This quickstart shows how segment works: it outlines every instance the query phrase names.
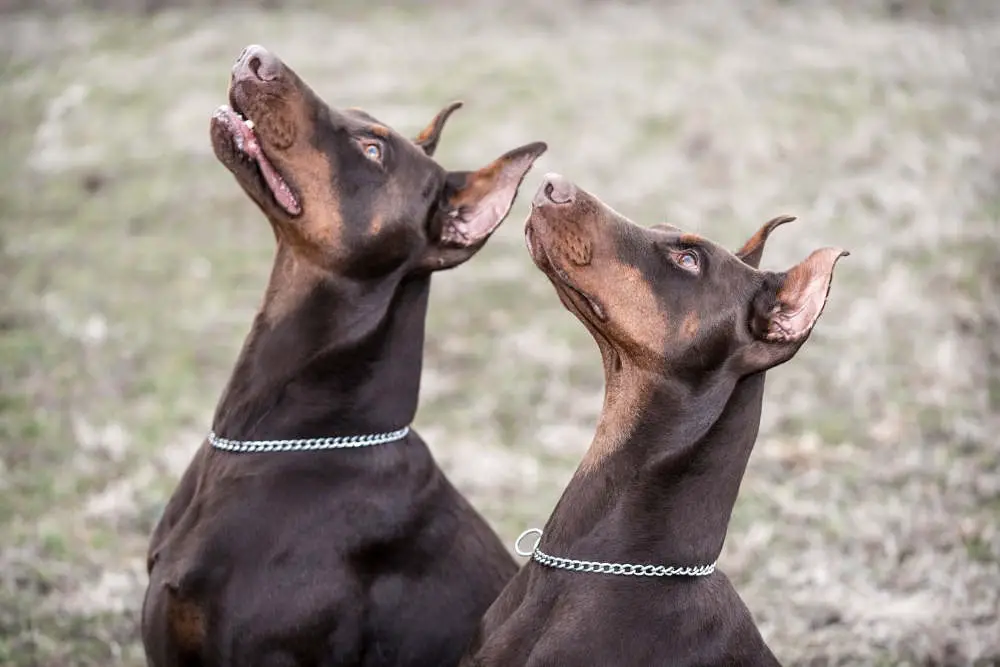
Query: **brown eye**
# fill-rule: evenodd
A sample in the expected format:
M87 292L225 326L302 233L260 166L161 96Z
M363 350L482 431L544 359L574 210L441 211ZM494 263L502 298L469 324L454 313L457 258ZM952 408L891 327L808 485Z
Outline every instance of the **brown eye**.
M674 261L682 268L688 271L695 273L699 271L700 265L698 254L692 250L685 250L674 254Z
M367 142L362 145L365 156L375 162L381 163L382 157L382 150L380 145L374 142Z

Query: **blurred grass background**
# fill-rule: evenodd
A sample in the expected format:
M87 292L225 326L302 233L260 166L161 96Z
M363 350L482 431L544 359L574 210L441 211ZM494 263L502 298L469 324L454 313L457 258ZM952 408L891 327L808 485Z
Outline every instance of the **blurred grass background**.
M143 665L137 629L147 536L202 434L268 278L273 239L266 222L210 151L208 116L224 100L230 63L246 43L259 42L278 53L333 105L363 107L403 132L415 133L452 98L466 101L445 132L437 157L447 168L476 168L516 145L539 139L549 142L506 225L473 262L435 280L418 426L455 482L483 510L508 544L523 528L543 523L590 440L603 389L599 357L589 335L561 306L522 248L521 223L540 173L558 170L640 223L670 222L736 247L766 219L784 212L800 219L774 234L764 268L783 269L823 244L848 247L818 330L794 360L770 374L761 432L720 565L732 577L778 656L788 665L1000 665L1000 96L1000 12L997 3L955 0L548 2L200 2L177 0L0 0L0 665Z

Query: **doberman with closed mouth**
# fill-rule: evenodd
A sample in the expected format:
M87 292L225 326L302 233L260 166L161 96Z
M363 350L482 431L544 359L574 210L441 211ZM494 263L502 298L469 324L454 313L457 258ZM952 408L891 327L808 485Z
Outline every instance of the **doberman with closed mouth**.
M824 307L836 261L847 252L823 247L785 273L757 269L765 243L772 229L794 218L783 216L766 223L738 252L731 252L703 238L668 225L640 228L561 176L548 174L537 192L525 228L526 243L533 261L552 283L562 303L586 326L600 347L606 379L605 399L594 440L533 548L526 541L524 554L532 556L487 612L462 664L468 667L546 667L591 665L670 666L778 665L729 579L715 567L759 425L765 371L790 359L809 336Z
M143 608L142 634L148 662L155 667L403 667L456 665L483 613L518 567L486 522L445 477L420 437L408 428L417 408L431 272L456 266L474 256L507 215L525 174L547 147L540 141L512 150L478 171L447 171L432 159L444 123L459 104L447 105L412 142L363 111L330 108L279 58L258 45L245 48L232 70L228 101L211 119L211 140L216 155L268 219L276 238L276 255L267 291L214 416L212 433L195 455L154 530L148 553L149 582Z

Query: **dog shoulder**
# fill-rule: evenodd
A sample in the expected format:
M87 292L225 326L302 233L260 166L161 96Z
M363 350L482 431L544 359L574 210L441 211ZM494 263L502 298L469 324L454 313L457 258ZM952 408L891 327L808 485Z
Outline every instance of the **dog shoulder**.
M161 548L194 499L206 460L207 442L203 442L202 446L196 451L192 460L183 474L178 485L168 501L161 515L152 532L147 553L147 574L151 571L158 558Z

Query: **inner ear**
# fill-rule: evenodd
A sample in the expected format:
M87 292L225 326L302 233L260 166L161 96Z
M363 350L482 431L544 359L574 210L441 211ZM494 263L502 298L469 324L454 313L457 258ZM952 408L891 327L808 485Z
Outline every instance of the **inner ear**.
M767 239L773 230L786 223L796 220L795 216L784 215L773 218L766 223L734 254L745 263L754 268L758 268Z
M850 253L838 248L824 248L815 251L802 262L785 273L765 272L763 283L752 301L749 324L753 339L733 361L740 373L754 373L771 368L788 360L794 355L808 337L823 311L831 285L833 271L838 259Z
M510 151L480 170L473 172L453 172L448 175L441 202L430 227L432 236L424 266L433 270L449 268L471 257L486 241L508 214L524 177L535 161L548 148L544 142L535 142Z
M463 106L463 102L459 101L454 101L442 109L422 131L417 136L413 142L422 149L426 155L433 156L436 150L441 133L447 121L452 113Z
M543 143L538 142L510 151L483 169L460 176L461 185L451 191L446 207L447 214L442 226L440 241L447 245L466 246L482 243L496 228L509 212L521 183L534 162L548 147Z
M758 340L766 339L770 325L771 314L781 307L777 296L787 275L783 273L765 272L762 284L755 294L750 305L749 327L754 338Z
M841 257L849 255L847 251L837 248L824 248L814 251L811 255L784 274L776 291L771 292L774 297L760 296L761 301L755 302L755 307L768 309L764 311L757 310L758 323L754 327L759 338L768 342L787 343L801 342L808 336L824 309L831 285L834 267Z

